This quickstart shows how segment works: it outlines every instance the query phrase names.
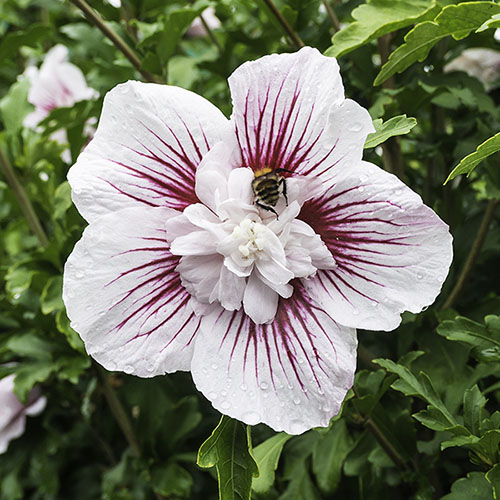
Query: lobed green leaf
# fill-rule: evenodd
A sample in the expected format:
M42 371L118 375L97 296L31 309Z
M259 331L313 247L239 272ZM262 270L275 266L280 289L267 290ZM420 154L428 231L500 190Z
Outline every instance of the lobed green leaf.
M376 130L376 131L368 135L364 147L366 149L375 147L384 142L391 137L401 135L408 134L411 130L411 129L417 125L416 119L412 117L407 117L405 113L391 118L385 122L381 119L377 119L373 120L373 124Z
M258 465L259 475L258 477L254 477L252 481L252 489L258 493L264 493L270 489L271 489L275 479L275 472L277 468L281 453L284 445L292 436L282 432L268 439L256 447L253 451L254 458Z
M250 428L238 421L226 416L222 416L221 420L211 435L201 446L198 453L197 464L204 468L216 466L219 486L219 500L249 500L251 494L252 478L259 475L258 466L252 454L252 450L250 434Z
M476 151L468 155L459 162L459 163L452 171L449 175L444 184L445 184L459 175L464 174L470 175L477 165L496 152L500 151L500 133L498 133L491 137L477 147Z
M400 73L407 69L410 65L418 61L423 61L427 56L431 48L440 40L448 36L452 36L457 40L462 39L478 28L493 15L500 13L500 5L492 2L479 1L475 2L464 2L457 5L449 5L444 8L433 21L425 21L415 26L405 37L405 43L393 52L374 81L374 85L379 85L397 72Z
M324 54L328 56L338 57L366 44L370 41L383 35L414 24L430 16L434 17L440 9L434 0L367 0L367 2L355 8L351 14L354 21L338 32L332 37L332 45Z

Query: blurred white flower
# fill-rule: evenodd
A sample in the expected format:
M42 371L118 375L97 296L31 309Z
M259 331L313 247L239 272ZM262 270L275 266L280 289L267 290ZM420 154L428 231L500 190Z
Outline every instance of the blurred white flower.
M444 67L444 72L447 73L455 71L462 71L482 82L487 91L488 91L500 85L500 52L492 49L484 48L471 48L463 51L461 55L453 60Z
M196 17L186 32L186 35L194 38L206 36L207 32L202 22L200 17ZM210 29L215 29L220 28L221 24L220 20L216 17L214 7L209 7L203 11L201 15L207 24Z
M98 97L98 92L88 86L84 76L80 69L68 61L68 49L62 45L57 45L48 51L40 69L29 65L24 74L29 78L31 85L28 96L28 101L35 106L35 110L26 116L23 123L25 127L36 129L38 124L47 117L52 109L60 107L69 107L77 102ZM51 136L53 140L62 144L67 144L66 131L62 129L54 132ZM63 160L70 162L69 149L63 153ZM92 135L94 130L86 127L86 135Z
M121 6L121 0L107 0L107 2L111 5L116 8L120 8Z
M26 415L33 416L42 412L46 404L46 399L37 388L33 389L30 394L26 405L22 404L14 393L14 375L10 375L0 380L0 454L6 452L10 441L22 435L25 429Z

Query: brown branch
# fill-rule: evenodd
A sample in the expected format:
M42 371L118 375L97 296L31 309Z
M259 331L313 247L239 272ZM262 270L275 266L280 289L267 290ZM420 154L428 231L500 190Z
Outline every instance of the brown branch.
M200 14L199 17L202 24L209 37L212 42L216 47L220 55L223 53L223 49L212 30L207 22L204 18L202 14Z
M475 239L471 248L468 256L456 283L448 298L443 305L442 309L451 308L455 303L461 293L464 286L473 268L481 250L488 232L489 227L495 213L499 200L491 200L488 204Z
M340 23L333 8L330 4L328 0L322 0L322 2L327 12L327 14L333 27L335 31L340 31L341 27L340 28Z
M301 39L275 5L272 0L264 0L265 4L267 5L269 9L279 22L282 26L284 30L293 42L296 48L301 48L305 46L304 42Z
M113 415L135 456L141 456L141 452L140 447L134 433L132 425L130 420L115 392L109 381L109 375L103 368L96 364L93 366L95 366L101 382L101 387L111 412Z
M96 11L91 8L85 0L69 0L83 12L86 18L100 30L131 63L136 70L143 76L146 81L154 83L160 83L160 80L156 78L153 74L143 69L141 62L137 56L122 38L108 27L100 15Z
M49 241L45 232L26 192L24 188L18 179L14 170L7 156L0 147L0 167L4 174L8 184L12 190L17 200L31 230L37 238L41 246L46 247Z

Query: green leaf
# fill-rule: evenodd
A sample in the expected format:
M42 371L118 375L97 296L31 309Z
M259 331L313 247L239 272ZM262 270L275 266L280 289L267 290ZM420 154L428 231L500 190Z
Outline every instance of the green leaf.
M50 314L51 312L59 310L65 308L62 299L62 276L56 276L49 279L43 289L40 297L41 305L41 309L43 314Z
M500 13L500 5L492 2L478 1L480 2L464 2L457 5L447 5L433 21L425 21L414 27L405 37L405 43L393 52L374 81L374 85L381 84L396 72L400 73L417 61L423 61L427 56L430 50L439 40L450 35L459 40L465 37L478 28L494 14Z
M482 423L482 412L487 400L483 395L476 384L471 388L465 391L464 396L464 423L473 434L479 436L481 421Z
M460 436L470 434L466 428L460 425L450 423L440 410L429 405L428 409L418 412L412 416L423 425L435 431L449 431Z
M252 480L252 489L258 493L264 493L272 487L275 479L275 470L277 469L280 456L284 445L292 436L282 432L268 439L256 447L253 451L254 458L258 465L259 475Z
M439 325L437 330L439 334L450 340L462 342L468 344L473 348L472 353L477 359L487 362L496 362L500 361L500 330L499 317L491 315L485 318L485 326L464 317L458 317L453 320L448 320L443 322Z
M193 484L193 479L187 470L175 463L170 463L165 466L160 465L156 465L152 468L151 475L151 482L155 492L165 497L174 497L189 498Z
M442 497L440 500L493 500L492 492L484 473L480 472L470 472L466 478L462 478L454 482L451 488L451 493Z
M500 14L496 14L491 17L491 18L484 22L482 26L476 30L477 33L482 32L488 29L495 29L500 27Z
M372 122L376 130L376 131L368 135L364 148L372 148L386 141L388 138L409 133L411 130L417 123L416 119L412 117L408 118L405 114L394 117L384 122L382 119L377 119Z
M29 103L27 99L30 86L30 82L26 77L12 85L6 95L0 101L0 108L1 118L7 132L13 133L22 128L24 117L33 110L33 106Z
M489 470L486 474L486 479L490 484L492 488L493 492L493 496L495 500L500 500L500 464L497 464Z
M318 486L323 492L327 494L335 492L340 482L343 464L348 454L351 450L353 446L353 441L347 429L347 425L343 419L333 423L331 428L316 444L313 453L312 469L316 477Z
M71 188L68 182L65 181L56 188L54 198L54 209L53 213L54 219L59 219L63 218L68 209L72 206L71 192Z
M86 352L83 341L77 332L71 328L69 319L67 316L65 309L61 309L56 316L56 324L58 331L64 334L68 343L72 348L81 353L85 354Z
M10 58L21 46L27 46L34 47L41 41L50 37L52 33L52 27L45 24L33 24L28 26L26 30L7 34L2 40L0 44L0 61L6 58Z
M477 165L493 154L500 150L500 133L498 133L492 137L491 137L477 147L476 151L468 155L459 162L459 163L452 171L449 175L444 184L445 184L457 176L463 174L470 175Z
M215 466L217 470L220 500L250 500L252 477L258 477L259 473L258 466L252 454L252 450L250 434L250 428L238 421L222 415L221 421L211 435L201 446L198 453L197 463L200 467L207 468Z
M441 447L442 450L452 447L459 446L459 447L464 446L475 454L476 459L471 458L471 460L480 465L492 466L499 461L500 429L495 429L486 432L483 436L479 437L475 436L455 436L449 440L442 442Z
M435 390L430 380L426 374L421 372L417 378L409 369L404 366L396 364L392 360L384 359L377 359L373 361L378 364L390 372L394 373L401 378L392 384L392 388L401 392L406 395L414 396L418 396L439 411L444 419L450 424L450 429L458 425L455 419L444 405L441 399Z
M383 35L414 24L430 16L434 17L440 9L436 6L436 2L431 0L367 0L367 2L355 8L351 14L355 20L332 37L332 45L324 54L328 56L339 57Z

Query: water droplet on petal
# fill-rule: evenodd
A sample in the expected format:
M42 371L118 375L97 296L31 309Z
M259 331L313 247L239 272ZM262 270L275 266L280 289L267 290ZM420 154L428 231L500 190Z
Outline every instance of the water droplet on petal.
M418 280L422 280L424 276L424 274L423 273L419 271L418 273L417 271L417 278Z
M124 372L128 374L130 374L134 371L134 367L131 365L125 365L123 369Z
M301 402L300 398L296 397L293 400L294 404L299 405Z
M375 308L378 307L378 302L374 300L372 301L371 302L371 306Z
M364 174L361 174L359 178L361 182L366 182L368 180L368 176Z
M267 390L269 387L268 383L264 382L263 381L260 385L260 388L263 390Z
M357 122L350 125L349 130L353 132L357 132L361 131L362 127L362 124L359 122Z
M255 396L255 392L254 391L250 391L249 393L249 397L252 398L256 397Z
M77 270L75 273L75 277L78 279L80 279L84 277L85 275L84 271L82 270Z
M353 309L352 313L354 314L352 315L357 315L355 316L359 315L359 310L357 309Z
M208 399L213 400L217 399L218 395L216 392L212 391L207 394Z
M212 365L211 363L211 367L213 370L217 370L218 366L216 363L213 363Z
M248 424L249 425L255 425L260 422L261 418L261 417L258 413L253 411L248 411L250 412L245 412L242 416L242 420Z
M228 410L231 406L231 404L227 401L225 401L221 403L221 408L224 410Z
M222 392L220 393L222 397L226 397L227 395L227 391L223 390L224 391L220 391Z
M201 370L202 374L206 375L208 372L209 371L205 368L201 368L203 369Z
M247 389L247 388L246 384L241 384L240 388L242 391L246 391Z
M359 192L363 192L364 191L364 187L363 186L359 186L358 189Z

